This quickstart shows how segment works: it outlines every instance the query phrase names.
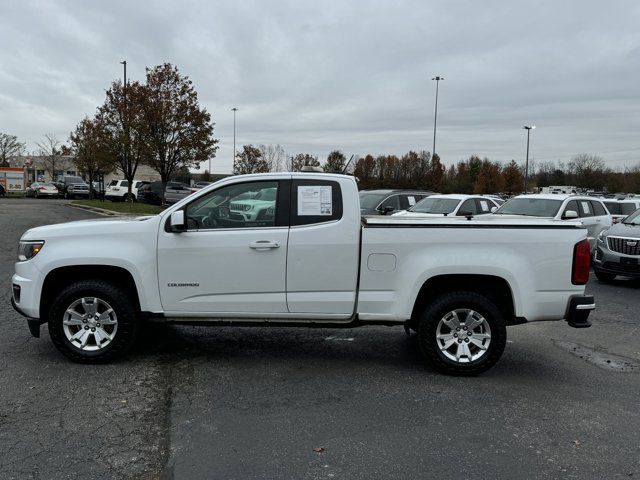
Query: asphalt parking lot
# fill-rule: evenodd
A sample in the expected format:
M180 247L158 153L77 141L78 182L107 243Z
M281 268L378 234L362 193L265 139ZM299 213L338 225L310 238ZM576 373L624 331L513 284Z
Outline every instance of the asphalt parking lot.
M637 478L640 468L640 281L621 280L607 286L592 278L587 289L598 303L591 329L575 330L560 322L510 327L508 348L498 365L478 378L453 378L438 374L422 361L415 341L400 328L372 327L350 330L275 328L216 328L145 326L139 348L125 359L110 365L86 366L70 363L53 348L44 325L40 340L30 337L25 321L10 306L10 282L18 239L26 228L96 216L56 200L0 199L0 478L147 478L177 479L328 478L362 479L383 478L538 478L593 479Z

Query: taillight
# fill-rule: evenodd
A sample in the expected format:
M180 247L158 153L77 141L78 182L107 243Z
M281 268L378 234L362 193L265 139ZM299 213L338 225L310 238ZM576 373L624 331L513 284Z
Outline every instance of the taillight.
M45 187L41 187L43 186L39 187L40 192L41 191L44 191L45 189Z
M589 279L591 256L591 250L589 242L585 239L575 245L574 250L572 270L572 284L577 285L583 285L587 283Z

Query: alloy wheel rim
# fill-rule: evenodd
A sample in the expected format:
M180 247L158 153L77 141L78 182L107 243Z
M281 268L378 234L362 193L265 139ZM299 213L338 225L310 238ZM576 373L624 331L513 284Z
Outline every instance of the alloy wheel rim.
M96 351L104 349L113 341L117 332L118 322L116 314L112 307L105 301L96 297L84 297L73 301L65 311L63 317L63 330L68 341L75 347L84 351Z
M491 342L491 330L488 322L480 313L471 309L461 308L446 313L439 321L436 331L436 341L441 353L448 359L458 363L470 363L476 361L485 355Z

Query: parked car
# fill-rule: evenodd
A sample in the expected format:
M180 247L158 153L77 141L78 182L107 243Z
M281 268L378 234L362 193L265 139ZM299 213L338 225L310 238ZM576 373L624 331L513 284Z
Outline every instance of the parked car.
M615 224L609 228L601 231L598 237L597 246L594 258L593 269L597 278L602 281L611 281L618 275L640 278L640 209L638 209L619 223Z
M612 216L613 223L617 223L621 221L640 207L640 199L626 199L618 200L610 199L606 199L602 201Z
M491 198L478 195L448 194L434 194L422 200L408 210L396 213L392 216L424 217L433 216L472 216L485 214L489 214L500 206Z
M413 190L361 190L359 194L361 215L385 215L399 211L408 209L424 198L433 194L433 192Z
M595 307L594 297L584 293L590 270L590 255L584 227L539 219L479 218L443 218L361 217L355 178L327 173L284 173L232 176L186 198L161 213L141 221L129 218L81 221L29 229L20 239L10 302L26 318L31 334L37 337L44 322L55 346L72 361L97 363L115 360L134 345L141 320L230 325L356 327L363 325L393 325L419 331L416 340L425 359L443 373L472 376L490 368L499 360L507 343L507 326L537 321L565 319L572 328L590 327L588 316ZM244 195L255 198L275 187L274 215L252 220L232 215L229 204Z
M89 186L80 176L60 176L55 184L54 184L58 190L60 196L68 199L78 197L83 197L88 198L89 194Z
M193 186L193 188L200 189L205 187L213 183L214 182L206 181L199 181L201 182L196 182Z
M0 185L0 197L5 197L6 193L4 186L1 183Z
M162 196L163 186L161 181L157 181L155 182L146 183L138 189L138 196L137 200L144 203L156 205L162 205Z
M173 204L181 200L187 196L199 190L189 186L183 183L179 182L168 182L166 187L165 194L165 204Z
M494 214L497 215L514 217L523 216L561 220L568 220L579 221L588 231L588 237L592 254L595 252L597 238L602 230L609 228L612 224L612 217L602 200L587 196L552 194L532 194L530 195L521 195L513 198L504 203Z
M37 198L42 197L58 197L58 190L56 186L51 183L39 182L34 182L28 187L25 192L25 196Z
M113 201L128 201L129 197L128 187L130 183L126 180L112 180L105 189L105 199ZM131 195L134 202L138 197L138 192L139 188L148 182L137 180L133 180L131 190Z

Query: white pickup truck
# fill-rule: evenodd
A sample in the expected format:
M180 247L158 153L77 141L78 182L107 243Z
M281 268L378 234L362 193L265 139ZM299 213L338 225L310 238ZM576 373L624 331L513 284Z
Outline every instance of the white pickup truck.
M589 327L588 315L595 307L594 298L583 294L589 276L590 252L585 228L567 221L487 218L426 218L379 217L361 218L357 185L353 177L318 173L281 173L230 177L206 187L155 216L82 221L32 228L21 237L11 304L26 317L32 334L39 337L40 325L47 322L50 336L57 348L72 361L107 362L129 349L146 321L216 324L343 327L370 325L399 325L417 332L422 354L440 371L452 374L475 374L492 367L504 351L507 326L535 321L565 319L572 327ZM248 217L230 207L234 200L272 194L272 205Z

